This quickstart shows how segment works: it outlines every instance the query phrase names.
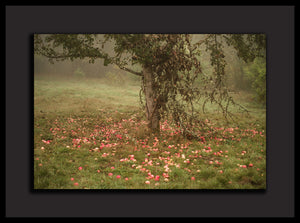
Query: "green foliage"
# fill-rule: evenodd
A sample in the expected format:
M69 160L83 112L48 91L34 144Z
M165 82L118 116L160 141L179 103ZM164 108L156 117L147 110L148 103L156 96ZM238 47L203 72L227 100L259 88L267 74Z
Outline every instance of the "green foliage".
M228 45L232 45L237 51L237 55L241 58L246 62L251 62L257 57L261 57L265 58L266 54L266 38L265 34L235 34L229 34L224 36Z
M253 62L244 67L244 74L245 72L247 78L251 84L252 89L255 91L255 99L259 102L265 104L266 102L266 62L264 59L260 58L256 58Z
M85 78L86 74L85 73L81 68L78 68L74 71L73 76L73 77L78 78L80 79Z

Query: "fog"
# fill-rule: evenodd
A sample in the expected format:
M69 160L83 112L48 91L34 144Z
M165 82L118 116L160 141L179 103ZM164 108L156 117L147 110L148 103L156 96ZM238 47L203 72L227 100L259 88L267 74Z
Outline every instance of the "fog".
M140 77L120 69L115 65L104 66L102 58L97 60L93 63L89 63L88 59L76 59L72 61L68 60L62 61L54 61L54 64L50 63L46 57L39 55L34 55L34 76L36 80L41 78L45 79L72 79L76 80L85 79L90 79L95 78L100 79L110 84L121 85L125 83L138 84L140 83Z
M140 84L140 77L120 69L115 65L103 66L103 59L96 59L93 63L89 63L89 59L76 59L72 61L68 60L62 61L54 61L52 65L46 57L34 54L34 78L61 78L78 79L82 78L86 79L91 78L99 78L113 84L121 84L128 83L128 81L133 84ZM246 90L252 88L245 77L244 68L247 64L237 57L236 52L233 48L228 46L224 42L223 47L227 63L226 70L226 81L230 89L238 90L242 89ZM212 67L210 63L210 52L205 50L205 44L202 44L200 48L201 51L200 60L202 66L202 70L206 75L210 75L212 71ZM110 55L114 53L113 48L115 43L111 42L107 42L104 47L104 51L110 54ZM205 34L192 34L192 41L194 43L200 41L205 37ZM141 70L137 65L132 69ZM99 34L97 38L101 39L104 36Z

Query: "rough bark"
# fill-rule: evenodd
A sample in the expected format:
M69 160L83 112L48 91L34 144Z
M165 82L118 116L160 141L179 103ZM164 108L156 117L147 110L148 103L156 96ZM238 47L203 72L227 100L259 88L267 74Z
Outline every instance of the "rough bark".
M148 127L153 130L159 130L159 119L158 102L156 96L155 90L153 86L153 74L151 70L151 68L145 66L143 69L144 83L144 90L146 102L146 114L148 122Z

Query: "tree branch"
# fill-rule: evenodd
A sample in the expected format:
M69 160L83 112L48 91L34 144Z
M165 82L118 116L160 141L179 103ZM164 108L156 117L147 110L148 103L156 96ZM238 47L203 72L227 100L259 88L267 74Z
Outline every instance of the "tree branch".
M207 37L206 37L203 39L194 44L196 46L190 51L193 51L202 44L209 38L214 34L208 34Z
M53 55L42 53L40 54L48 58L53 59L67 59L73 57L77 57L77 55L70 55L72 54L66 55Z
M143 76L142 73L143 72L138 72L130 69L117 64L116 64L119 68L125 71L129 72L138 76Z

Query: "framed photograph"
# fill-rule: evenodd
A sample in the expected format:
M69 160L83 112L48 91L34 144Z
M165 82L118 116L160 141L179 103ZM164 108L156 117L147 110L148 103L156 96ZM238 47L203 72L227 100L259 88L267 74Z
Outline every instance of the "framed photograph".
M6 182L6 217L180 217L294 217L294 6L25 6L6 6Z
M34 185L34 189L266 189L266 34L139 34L34 34Z

